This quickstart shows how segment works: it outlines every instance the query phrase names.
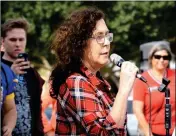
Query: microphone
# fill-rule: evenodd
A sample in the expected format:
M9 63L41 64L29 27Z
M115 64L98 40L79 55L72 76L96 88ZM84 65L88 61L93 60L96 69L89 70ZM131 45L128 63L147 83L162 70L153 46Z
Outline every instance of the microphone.
M120 56L116 54L111 54L110 57L111 62L112 62L119 67L121 67L122 64L125 60ZM137 72L136 77L137 78L146 83L147 83L147 81L142 75Z

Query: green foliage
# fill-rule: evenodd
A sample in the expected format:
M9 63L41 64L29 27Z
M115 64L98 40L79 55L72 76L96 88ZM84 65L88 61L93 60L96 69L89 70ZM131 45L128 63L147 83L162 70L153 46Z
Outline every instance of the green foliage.
M24 17L31 23L28 37L27 50L35 62L35 64L41 64L41 57L43 57L51 63L49 64L53 64L54 58L49 48L50 42L50 37L54 31L63 20L74 10L84 6L96 6L101 9L106 13L106 18L107 24L109 28L114 34L114 41L112 45L112 51L117 53L126 59L134 60L139 63L139 45L143 43L148 42L155 40L171 39L175 39L176 25L176 20L174 16L176 15L176 3L171 1L159 2L138 2L130 1L132 2L112 1L101 2L99 1L83 1L85 2L77 1L78 2L64 1L60 2L56 1L2 1L1 4L1 23L10 18Z
M117 2L112 9L113 10L114 16L109 20L110 28L112 29L116 36L115 43L118 44L118 48L114 48L114 52L117 52L122 55L126 59L133 58L133 59L138 57L139 59L139 45L143 43L148 42L155 40L162 40L166 39L166 40L172 37L175 37L175 32L176 28L174 24L176 23L175 21L176 21L173 17L174 16L173 11L176 11L175 3L173 2L136 2L132 1L134 2ZM166 21L166 18L170 20L170 22ZM168 24L170 24L170 25L168 28ZM170 27L173 29L168 29ZM129 55L125 55L123 54L128 54Z

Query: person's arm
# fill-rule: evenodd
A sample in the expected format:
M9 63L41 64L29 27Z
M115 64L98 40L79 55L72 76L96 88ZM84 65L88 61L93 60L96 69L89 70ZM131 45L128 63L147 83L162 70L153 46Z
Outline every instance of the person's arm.
M42 108L41 112L42 122L44 129L43 129L45 136L54 136L55 134L55 127L54 127L56 124L56 108L55 103L56 105L56 99L51 98L50 94L49 96L49 92L48 90L50 89L46 90L42 92L42 96L41 98L42 102L41 106ZM50 109L50 110L47 111L48 108ZM52 105L52 107L51 107L48 106ZM50 107L51 108L52 108L51 110Z
M112 109L110 113L110 114L116 123L118 127L122 128L124 127L125 119L126 119L127 105L128 94L122 93L124 92L120 92L118 93L117 93Z
M149 125L145 118L143 111L144 107L144 103L142 101L134 100L133 103L133 109L134 113L136 116L139 123L139 127L145 135L145 136L149 136ZM152 131L151 134L150 136L152 136Z
M110 113L110 114L117 124L119 128L124 126L124 122L126 118L127 107L128 97L132 89L133 84L135 79L136 71L137 73L138 69L136 66L129 62L123 62L122 65L121 69L120 78L119 90L117 94L115 99L114 104Z
M7 96L6 97L6 98L3 105L3 111L4 115L3 122L2 126L3 136L10 136L16 124L17 116L16 107L14 99L14 95L13 93Z

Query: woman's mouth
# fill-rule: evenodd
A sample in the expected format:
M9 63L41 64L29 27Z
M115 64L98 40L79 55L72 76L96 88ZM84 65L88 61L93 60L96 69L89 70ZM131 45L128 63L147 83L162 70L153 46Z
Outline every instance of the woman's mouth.
M103 52L105 53L101 53L101 55L108 55L108 52Z

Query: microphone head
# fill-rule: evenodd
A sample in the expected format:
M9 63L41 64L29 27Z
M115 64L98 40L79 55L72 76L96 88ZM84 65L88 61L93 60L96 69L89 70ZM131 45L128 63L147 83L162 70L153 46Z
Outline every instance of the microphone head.
M110 58L111 62L115 63L113 64L118 64L120 61L122 63L124 61L121 56L118 55L114 53L110 55Z

